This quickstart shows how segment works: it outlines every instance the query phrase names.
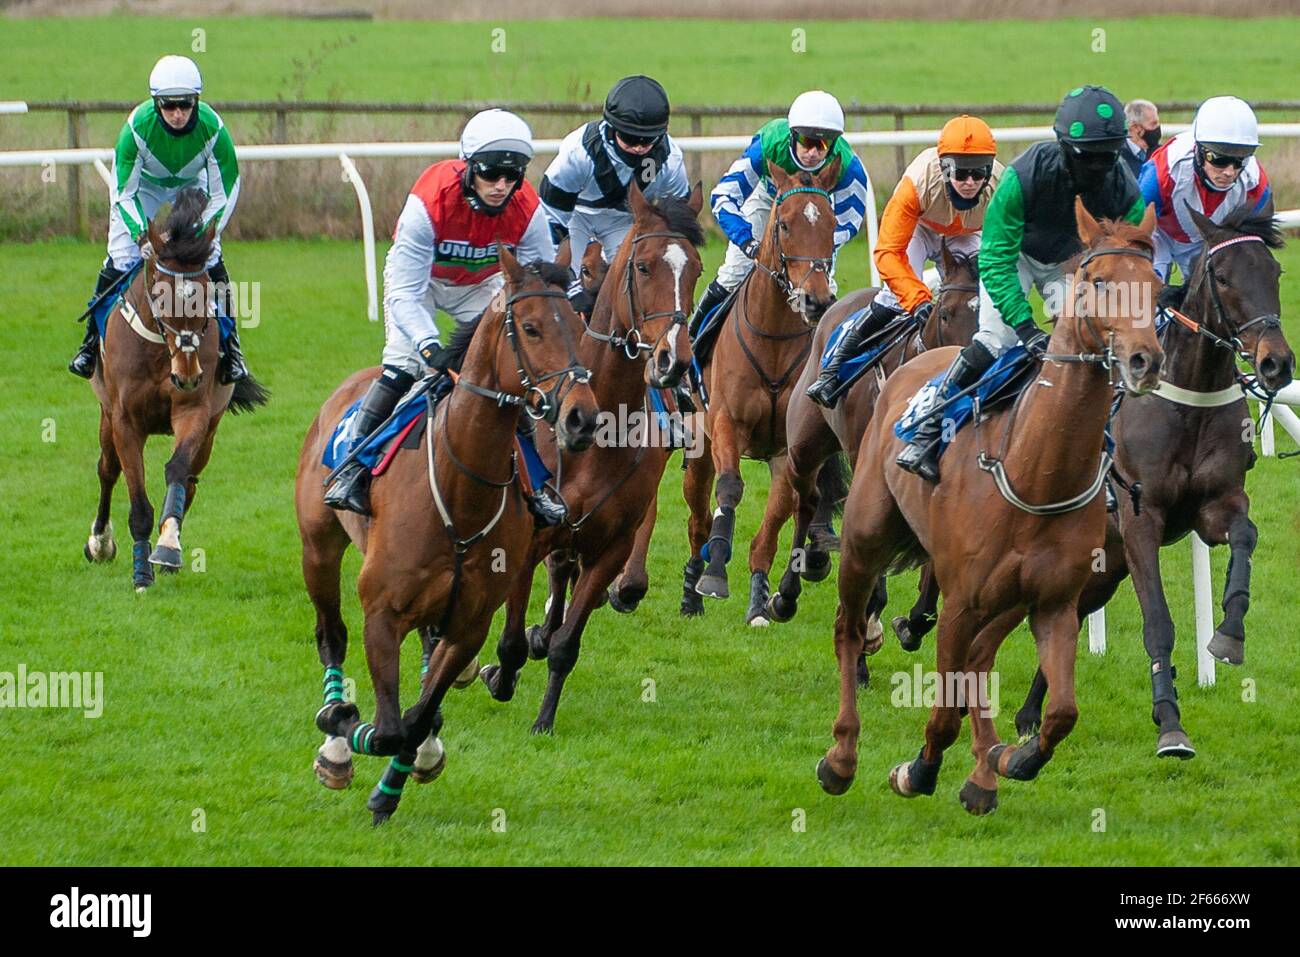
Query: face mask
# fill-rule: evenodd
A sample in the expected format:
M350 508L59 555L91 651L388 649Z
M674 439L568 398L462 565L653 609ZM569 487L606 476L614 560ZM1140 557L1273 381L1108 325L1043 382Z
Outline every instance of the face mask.
M1142 131L1142 141L1146 144L1148 151L1153 150L1159 145L1162 133L1160 125L1151 130Z

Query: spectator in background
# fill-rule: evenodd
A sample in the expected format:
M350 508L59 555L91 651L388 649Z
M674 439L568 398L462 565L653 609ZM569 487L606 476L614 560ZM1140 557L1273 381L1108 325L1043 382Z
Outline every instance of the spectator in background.
M1159 145L1161 138L1161 129L1158 110L1155 104L1147 100L1135 99L1126 104L1124 110L1128 134L1124 150L1120 153L1136 179L1139 177L1143 165L1152 151Z

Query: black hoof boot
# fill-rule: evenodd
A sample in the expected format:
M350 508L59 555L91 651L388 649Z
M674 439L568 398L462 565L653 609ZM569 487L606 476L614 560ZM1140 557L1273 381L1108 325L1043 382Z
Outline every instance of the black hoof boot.
M929 796L934 794L937 787L937 780L942 761L942 757L932 763L924 760L924 747L911 764L900 764L891 769L889 776L890 787L896 794L908 798L924 795ZM907 786L905 791L901 777L905 769L907 774Z
M489 664L481 668L478 676L485 686L493 699L499 702L507 702L512 699L517 682L513 679L507 680L505 673L498 664Z
M746 616L746 623L754 627L767 627L770 623L767 614L767 605L770 592L769 580L766 573L759 571L751 573L750 594L749 605Z
M533 660L545 660L549 650L549 636L542 625L534 625L529 628L526 634L529 658Z
M892 621L892 627L904 651L913 652L919 649L922 641L921 636L913 633L910 624L910 619L905 616L897 616Z
M848 791L854 780L854 776L842 777L831 768L827 759L823 756L819 761L816 767L816 774L819 784L826 793L835 796L842 795Z
M770 621L781 623L790 622L797 612L797 599L788 599L778 591L770 596L766 604L766 615Z
M959 801L965 810L975 816L982 816L993 813L998 805L998 793L996 789L986 789L969 779L964 784L959 793Z
M1166 658L1152 659L1152 666L1153 720L1159 729L1156 751L1157 757L1173 757L1185 760L1194 757L1196 752L1187 735L1181 727L1175 682L1177 671Z
M802 579L810 583L820 583L830 576L832 565L829 553L810 547L806 554L806 566L801 575Z
M870 673L866 658L865 652L858 656L856 670L857 687L864 689L869 687L870 679Z
M705 566L704 558L689 558L683 569L683 595L680 607L681 616L690 617L703 615L705 610L703 600L696 590L696 586L703 573Z
M1244 638L1226 634L1221 631L1216 630L1208 645L1208 650L1211 656L1217 660L1234 666L1244 664Z
M149 560L151 549L151 544L147 539L133 543L133 584L137 592L141 592L154 584L154 572Z
M1041 750L1039 736L1036 735L1028 741L1013 748L1007 762L1005 770L999 768L1004 751L1013 746L1005 744L995 745L988 753L987 760L989 767L997 774L1014 780L1025 781L1033 780L1049 759Z
M354 703L334 701L323 706L316 714L315 723L318 729L323 733L329 736L342 736L344 728L360 721L360 712Z

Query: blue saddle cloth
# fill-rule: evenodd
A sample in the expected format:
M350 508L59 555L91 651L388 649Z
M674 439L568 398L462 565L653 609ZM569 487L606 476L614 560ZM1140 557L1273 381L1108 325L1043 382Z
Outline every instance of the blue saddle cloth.
M1028 351L1020 344L1000 355L979 380L974 391L950 403L940 415L953 422L953 428L941 430L938 453L942 455L951 439L972 417L977 398L982 408L987 409L994 396L1001 398L1018 393L1018 389L999 395L997 394L1028 369ZM924 417L918 414L920 410L932 407L934 397L946 373L946 368L922 386L909 402L907 408L894 427L895 436L911 442Z
M896 334L901 328L892 321L877 334L875 343L858 355L847 359L842 362L838 371L837 380L843 382L852 378L865 368L875 363L886 352L898 342L899 338ZM871 307L865 307L847 318L831 333L820 359L820 368L825 369L836 347L847 331ZM900 321L910 323L910 319L904 315Z
M387 445L414 420L425 413L428 407L428 394L426 390L413 398L405 398L401 401L387 424L371 436L357 456L358 461L372 470L379 462ZM358 398L348 408L338 422L322 455L322 464L328 469L333 470L347 457L364 437L356 435L355 422L362 400Z

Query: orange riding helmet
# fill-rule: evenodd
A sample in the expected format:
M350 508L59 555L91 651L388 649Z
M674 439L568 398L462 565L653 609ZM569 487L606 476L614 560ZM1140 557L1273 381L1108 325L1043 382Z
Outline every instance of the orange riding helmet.
M996 154L997 146L993 132L982 119L964 114L948 121L942 128L938 143L938 153L940 157L952 157L960 168L977 167L991 164Z

